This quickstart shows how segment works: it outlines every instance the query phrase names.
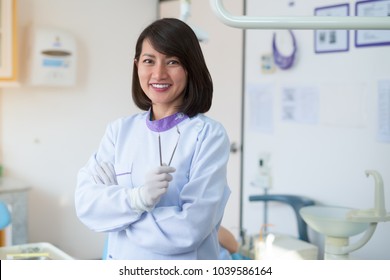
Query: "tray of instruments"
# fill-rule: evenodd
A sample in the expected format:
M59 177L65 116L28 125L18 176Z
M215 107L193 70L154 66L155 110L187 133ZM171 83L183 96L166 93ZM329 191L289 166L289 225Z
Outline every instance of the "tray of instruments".
M0 260L72 260L73 258L55 246L49 243L45 242L39 243L29 243L11 246L0 247Z

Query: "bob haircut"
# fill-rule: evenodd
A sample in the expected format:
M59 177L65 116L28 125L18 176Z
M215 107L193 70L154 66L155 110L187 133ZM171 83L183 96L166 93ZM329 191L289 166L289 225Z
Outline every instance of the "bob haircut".
M146 95L141 87L138 76L138 68L135 62L139 60L142 50L142 45L144 40L148 40L156 51L166 55L177 57L187 73L188 79L184 94L183 104L178 108L180 112L192 117L199 113L206 113L210 108L212 103L213 89L213 83L197 38L193 30L185 23L179 19L171 18L163 18L165 19L156 20L143 30L138 39L136 44L133 68L132 91L132 96L135 103L140 109L146 111L150 109L152 105L151 101Z

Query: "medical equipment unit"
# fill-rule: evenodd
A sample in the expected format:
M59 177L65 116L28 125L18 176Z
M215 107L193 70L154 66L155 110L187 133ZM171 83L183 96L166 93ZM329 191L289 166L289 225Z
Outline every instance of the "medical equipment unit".
M51 28L34 27L30 27L29 34L30 47L29 50L29 84L36 86L73 86L76 81L76 74L77 52L75 38L70 34L64 31Z
M303 207L316 204L313 200L302 196L287 194L270 194L269 191L272 187L273 183L271 170L272 162L270 153L266 152L261 152L258 157L258 171L250 184L254 187L263 189L263 195L253 194L249 196L249 202L254 203L262 202L263 206L263 221L260 227L260 233L252 235L246 236L246 230L242 230L241 243L241 254L251 259L259 259L263 260L276 259L304 259L313 260L318 259L318 247L310 243L307 231L307 225L300 215L299 210ZM277 225L269 221L268 214L268 203L281 203L286 204L291 207L294 212L296 219L298 231L297 237L286 234L277 233L276 231L268 230Z
M300 209L300 213L302 217L313 230L325 235L324 259L350 259L348 254L362 247L369 241L376 229L378 223L390 221L390 213L386 213L385 205L383 181L380 173L374 170L367 170L365 175L374 177L375 183L375 200L373 209L361 210L342 207L324 206L308 206ZM362 233L364 234L361 238L352 244L349 244L349 238Z

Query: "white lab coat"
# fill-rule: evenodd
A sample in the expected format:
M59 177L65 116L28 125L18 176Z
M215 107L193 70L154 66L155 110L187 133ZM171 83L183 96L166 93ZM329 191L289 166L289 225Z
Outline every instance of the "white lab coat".
M218 230L230 192L226 176L230 144L225 129L217 122L201 114L191 118L185 118L179 123L180 137L171 165L176 168L167 192L152 211L140 214L130 208L130 200L127 189L144 185L146 173L160 164L158 141L158 132L152 130L146 124L155 123L148 120L149 111L113 121L108 127L97 151L79 172L75 200L76 211L79 218L87 227L98 232L108 232L107 259L218 259L219 253ZM96 163L106 160L114 165L117 176L118 185L107 186L95 183L91 176L94 172ZM176 126L160 132L163 163L168 163L178 138Z

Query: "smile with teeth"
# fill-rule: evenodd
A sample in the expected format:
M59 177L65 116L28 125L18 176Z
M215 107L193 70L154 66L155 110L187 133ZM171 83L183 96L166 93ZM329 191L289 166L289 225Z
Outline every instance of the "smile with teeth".
M167 84L151 84L152 87L159 89L164 89L169 87L171 85Z

